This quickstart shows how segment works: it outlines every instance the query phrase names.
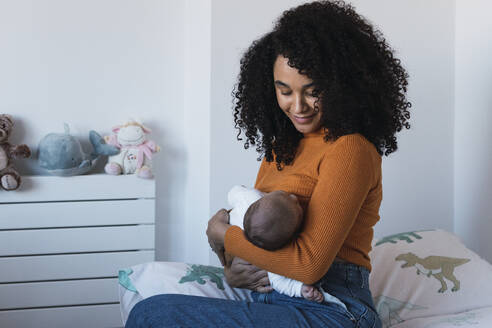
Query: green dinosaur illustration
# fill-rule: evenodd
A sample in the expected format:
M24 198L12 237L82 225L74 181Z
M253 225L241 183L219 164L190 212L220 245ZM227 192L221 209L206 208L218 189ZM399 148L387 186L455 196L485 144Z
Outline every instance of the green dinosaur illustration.
M415 310L425 309L425 307L420 306L405 302L400 301L383 295L381 295L374 298L374 302L378 313L380 317L382 322L383 328L386 328L399 323L403 322L404 320L400 318L399 313L402 309Z
M412 237L416 239L422 239L421 235L416 234L419 232L432 231L434 230L420 230L418 231L413 231L400 233L383 237L382 239L378 241L375 245L376 246L386 243L391 243L395 244L398 240L405 241L408 243L413 243L414 241L410 238Z
M215 267L214 266L198 265L192 264L194 265L188 266L187 274L180 279L179 283L191 282L195 281L202 285L203 285L207 282L201 277L209 277L210 281L216 284L219 289L224 290L223 280L224 272L223 268Z
M421 258L410 252L409 253L401 254L396 257L394 261L403 261L407 262L400 267L405 268L413 266L417 268L417 274L423 273L428 277L432 276L441 282L441 287L438 291L439 293L443 293L448 289L444 278L451 281L454 285L451 291L454 292L460 290L460 281L455 277L454 272L455 267L462 265L470 261L470 259L455 258L439 256L428 256L424 258Z
M133 272L133 270L131 269L121 269L123 270L119 270L118 274L119 284L128 290L133 292L138 293L138 292L135 287L131 281L129 277Z

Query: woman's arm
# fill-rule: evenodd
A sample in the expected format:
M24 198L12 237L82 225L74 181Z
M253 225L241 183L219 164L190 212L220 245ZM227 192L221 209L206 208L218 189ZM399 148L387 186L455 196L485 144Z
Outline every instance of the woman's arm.
M226 209L221 209L209 220L206 232L209 244L212 249L217 255L222 265L225 266L226 264L224 241L225 234L228 228L230 227L229 222L229 213Z
M376 184L374 161L375 156L379 156L368 142L360 137L351 135L339 139L321 162L317 184L313 191L305 216L303 230L296 239L281 249L274 251L268 251L257 247L247 241L241 229L234 226L227 228L224 243L227 252L240 257L261 268L309 284L315 283L326 273L347 237L371 188Z
M269 286L270 284L267 272L243 260L238 257L234 257L224 251L224 239L226 230L230 227L229 223L229 214L227 210L221 209L209 220L207 230L207 235L210 245L219 258L219 259L224 267L224 272L227 283L232 287L248 289L263 293L269 292L273 289Z

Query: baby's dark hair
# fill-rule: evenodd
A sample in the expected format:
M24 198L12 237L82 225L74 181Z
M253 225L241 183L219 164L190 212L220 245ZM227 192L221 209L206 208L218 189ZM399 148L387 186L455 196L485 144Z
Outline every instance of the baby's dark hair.
M274 89L273 68L276 58L281 55L288 58L288 64L313 80L315 94L319 97L314 106L321 109L321 126L325 128L325 141L334 140L348 134L359 133L374 145L380 155L388 155L397 150L397 140L395 134L404 128L409 129L410 114L408 110L411 106L406 97L408 75L381 33L354 10L352 6L340 0L311 2L285 11L277 22L272 31L254 42L242 57L238 82L233 93L234 99L234 120L239 140L244 141L244 147L255 146L259 154L269 162L276 161L278 169L293 162L299 142L303 136L279 107Z
M259 247L264 249L273 251L282 247L295 237L294 236L300 225L300 221L296 214L280 203L274 200L266 204L262 204L263 198L250 205L244 216L243 227L244 225L244 233L246 237L250 242Z

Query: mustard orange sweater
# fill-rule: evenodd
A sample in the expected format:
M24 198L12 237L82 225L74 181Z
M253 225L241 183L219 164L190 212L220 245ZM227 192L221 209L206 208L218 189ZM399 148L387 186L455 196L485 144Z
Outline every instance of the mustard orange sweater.
M309 284L313 284L323 277L336 257L371 269L368 253L371 249L371 242L373 238L373 227L379 219L379 210L382 197L381 157L373 144L359 134L352 134L341 137L334 142L324 142L322 130L308 134L300 141L295 158L292 165L284 165L283 170L278 171L274 162L269 163L263 160L257 178L255 187L264 192L271 192L275 190L282 190L297 195L304 210L304 220L301 232L294 240L279 250L269 251L257 247L248 241L239 227L231 226L227 231L225 237L225 246L226 252L239 257L263 269Z

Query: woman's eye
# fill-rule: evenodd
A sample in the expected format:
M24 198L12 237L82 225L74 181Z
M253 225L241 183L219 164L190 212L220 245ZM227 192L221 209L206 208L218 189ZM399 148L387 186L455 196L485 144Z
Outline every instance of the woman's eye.
M281 91L282 96L283 95L287 95L285 96L290 95L291 95L292 92L290 91Z

